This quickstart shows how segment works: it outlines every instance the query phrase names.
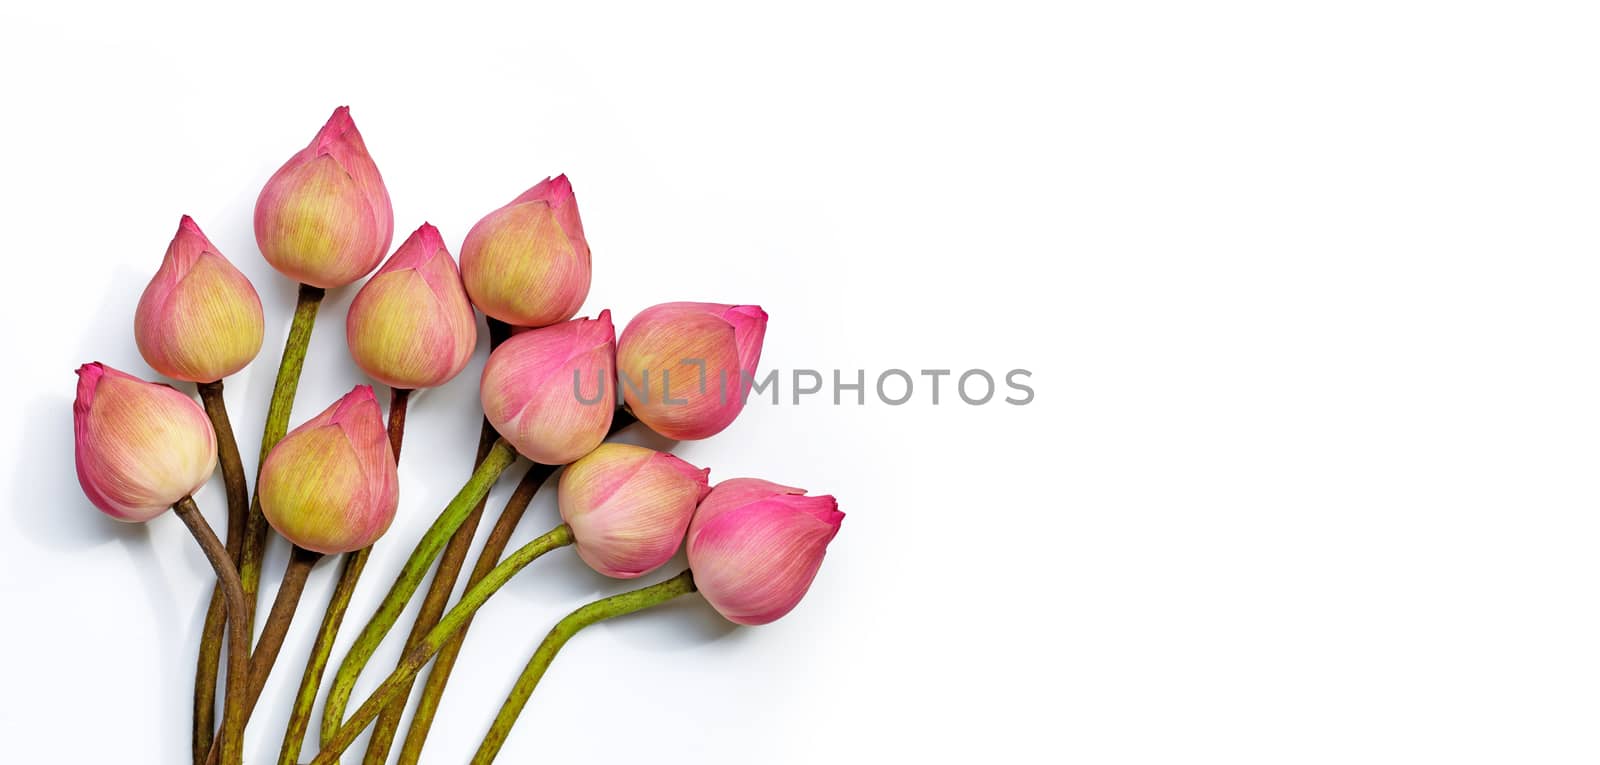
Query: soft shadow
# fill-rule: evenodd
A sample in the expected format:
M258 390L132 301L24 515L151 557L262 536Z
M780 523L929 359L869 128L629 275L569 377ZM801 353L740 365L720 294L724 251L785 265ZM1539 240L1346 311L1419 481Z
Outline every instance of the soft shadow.
M26 457L14 467L10 502L16 525L28 539L57 550L89 549L117 540L148 544L148 536L142 525L117 521L102 513L89 502L78 484L75 465L71 398L64 396L41 396L31 400L24 412L22 443L27 444Z
M572 546L550 551L532 564L508 584L506 588L515 590L514 598L540 604L581 604L617 592L617 581L596 572L584 563ZM541 518L540 523L553 527L554 521L546 523Z
M595 572L582 562L573 547L569 546L550 551L530 564L505 585L503 597L509 600L542 604L582 603L603 596L614 581ZM502 558L556 526L561 521L556 504L557 489L562 472L557 470L543 485L530 504ZM484 528L489 528L494 521L485 517ZM504 507L493 509L496 515Z
M506 586L515 592L514 599L541 604L571 604L570 608L662 581L687 567L686 557L681 550L673 559L651 574L632 580L618 580L599 574L585 564L573 548L566 548L546 554ZM678 651L723 639L736 632L738 626L721 617L697 592L680 597L642 612L603 622L590 629L614 629L621 641L646 649L664 651ZM658 627L643 630L627 626L636 618L645 618Z
M679 442L661 435L652 430L641 422L635 422L607 439L606 441L641 446L664 452L671 452Z
M18 527L28 539L59 550L89 549L113 540L147 540L146 534L134 524L121 523L103 514L88 501L77 483L72 406L77 380L70 370L63 370L52 389L60 392L56 395L41 395L29 401L23 412L25 455L15 467L11 500ZM91 303L95 316L93 327L125 326L132 316L140 292L126 289L129 284L143 284L149 277L128 266L119 266L106 293ZM101 361L134 375L151 376L130 341L112 346L121 350L108 353L103 334L95 333L78 339L75 351L79 362Z
M609 631L621 642L638 648L662 652L676 652L698 647L726 639L742 639L749 632L722 617L702 597L696 594L686 595L644 611L618 617L595 626ZM635 621L649 621L649 628L641 628Z
M172 578L169 574L169 561L163 560L169 555L192 554L200 558L201 552L193 547L159 551L153 544L148 524L119 524L130 531L119 540L127 555L128 565L145 592L147 607L158 629L157 641L162 681L157 693L164 700L163 708L187 710L193 697L194 658L204 614L204 603L180 612ZM162 761L181 761L188 756L186 741L178 737L164 737ZM209 588L205 588L205 597L209 597ZM181 575L187 578L190 574L185 571ZM107 625L108 630L114 629L114 625Z
M666 652L679 651L744 634L737 625L721 617L697 591L645 610L610 620L594 626L612 632L619 641L644 649ZM608 588L607 595L639 588L664 580L688 568L686 554L680 549L673 559L651 574ZM632 624L639 619L647 619L652 626L646 630Z

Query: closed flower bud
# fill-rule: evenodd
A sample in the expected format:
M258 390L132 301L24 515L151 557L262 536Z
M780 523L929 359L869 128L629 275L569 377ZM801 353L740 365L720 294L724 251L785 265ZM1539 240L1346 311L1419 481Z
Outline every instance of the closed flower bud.
M477 319L468 300L455 263L436 228L425 223L403 243L376 274L361 287L347 313L347 339L354 360L369 376L393 388L412 389L436 387L450 380L467 365L477 342Z
M178 501L199 489L209 478L217 462L216 436L204 412L191 398L168 386L150 383L96 362L79 367L76 399L74 403L75 459L79 481L87 497L98 509L121 521L142 522L157 516Z
M483 372L480 394L485 417L525 458L548 465L568 464L599 446L610 428L615 406L614 371L615 348L614 333L609 311L602 311L597 319L579 319L515 334L490 355Z
M774 621L791 611L805 595L844 517L832 495L804 496L805 491L756 479L732 479L719 483L701 503L690 526L687 539L688 558L699 592L726 618L738 624L757 625Z
M339 107L308 146L293 156L271 177L258 198L254 216L255 235L262 254L273 267L290 278L315 287L332 288L348 284L373 270L387 251L393 235L393 212L387 189L346 107Z
M488 316L515 326L542 327L572 318L587 298L591 275L590 254L569 180L563 175L546 179L505 206L482 218L468 233L461 250L461 268L466 289L474 304Z
M559 507L562 518L571 528L579 556L593 569L612 578L635 578L664 564L677 552L696 506L709 490L707 470L698 469L673 455L638 446L605 443L567 467L559 483Z
M271 525L284 537L302 548L328 554L350 552L366 547L381 537L394 519L398 501L398 471L372 387L359 385L323 412L287 434L271 451L261 468L258 489L262 512Z
M728 427L741 411L760 356L768 315L758 306L738 306L707 303L679 302L656 305L643 311L628 324L619 341L617 362L621 378L621 392L631 411L648 427L669 439L688 440L707 438Z
M214 382L240 371L254 359L263 343L263 310L257 293L247 278L220 253L188 215L182 217L178 231L167 248L162 264L140 298L136 311L134 325L136 343L148 364L162 375L191 382Z

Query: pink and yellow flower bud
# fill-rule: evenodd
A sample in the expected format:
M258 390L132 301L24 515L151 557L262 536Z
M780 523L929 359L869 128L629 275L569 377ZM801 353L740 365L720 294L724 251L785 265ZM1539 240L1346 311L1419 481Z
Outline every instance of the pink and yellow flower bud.
M720 482L701 503L690 526L687 539L688 558L698 589L717 611L734 623L753 625L767 624L789 613L805 595L820 566L830 541L837 533L844 517L832 495L804 496L805 491L757 479L740 478Z
M707 470L699 469L672 455L639 446L605 443L567 467L559 483L559 507L562 518L572 530L578 554L594 570L615 578L635 578L651 571L668 561L678 550L697 505L709 490Z
M74 403L75 459L79 481L87 497L96 507L117 520L142 523L162 513L179 500L199 489L208 480L217 462L216 436L204 412L191 398L168 386L150 383L96 362L79 367L76 399Z
M545 465L565 465L587 454L602 442L610 427L615 407L615 337L609 311L604 311L595 319L579 319L515 334L490 355L483 373L480 392L485 417L523 456Z
M351 552L372 544L388 529L395 516L398 500L397 468L379 408L370 386L359 385L323 412L290 432L274 447L261 468L258 489L262 512L271 525L283 536L300 547L328 554Z
M264 256L275 269L296 281L328 289L349 284L374 269L386 254L393 235L393 212L387 189L346 107L339 107L307 147L294 155L271 177L258 198L254 217L255 237Z
M369 376L393 388L414 389L436 387L450 380L466 366L477 344L477 319L465 293L457 267L436 228L425 223L402 244L377 273L361 287L347 313L347 339L354 360Z
M469 231L461 250L461 268L466 289L474 304L488 316L515 326L542 327L572 318L587 298L591 275L590 254L570 183L563 174L553 179L546 179L505 206L484 217Z
M768 316L759 306L680 302L656 305L638 314L627 326L619 340L617 364L621 379L621 392L631 411L648 427L666 437L679 440L703 439L719 432L732 423L742 409L759 360Z
M254 359L263 343L264 319L260 300L249 280L220 253L188 215L182 217L178 231L167 248L162 264L140 298L134 320L135 340L143 357L159 374L191 382L214 382L239 371Z

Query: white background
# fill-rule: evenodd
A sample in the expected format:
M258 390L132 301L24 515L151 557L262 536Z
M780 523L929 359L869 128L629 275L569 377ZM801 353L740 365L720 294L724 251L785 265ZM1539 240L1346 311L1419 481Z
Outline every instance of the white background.
M672 299L759 303L772 314L763 368L1033 370L1031 406L932 404L924 388L907 406L754 403L727 432L676 451L720 478L752 474L837 495L848 517L806 602L777 624L733 629L697 600L592 628L568 645L526 710L502 762L1573 763L1600 759L1599 553L1600 330L1600 114L1596 17L1587 3L1131 3L1064 6L644 6L512 5L491 9L104 4L13 4L0 11L0 210L4 210L5 336L0 731L8 762L184 763L194 654L209 572L176 518L130 527L100 517L73 478L70 411L76 365L95 359L148 376L131 338L131 313L182 213L189 213L258 286L269 316L265 350L226 390L247 462L252 462L294 291L255 251L249 216L261 184L341 104L350 104L394 196L398 241L427 219L456 247L472 222L550 173L571 174L595 254L587 315L611 307L620 323L649 304ZM562 551L532 567L480 616L431 738L425 762L464 762L540 635L570 607L619 588ZM402 514L369 567L335 656L340 656L418 535L467 474L476 435L480 355L458 380L414 399L402 472ZM321 565L248 740L251 762L272 762L311 634L337 570ZM295 423L363 379L343 347L347 288L330 294L316 329ZM521 527L519 543L556 522L548 491ZM198 497L215 523L224 517L219 484ZM285 561L281 541L267 566L273 582ZM393 665L397 636L372 665Z

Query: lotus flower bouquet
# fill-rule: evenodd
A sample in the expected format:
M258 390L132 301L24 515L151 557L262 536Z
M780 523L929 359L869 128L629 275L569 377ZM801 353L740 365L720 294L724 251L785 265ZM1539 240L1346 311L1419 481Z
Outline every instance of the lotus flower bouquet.
M80 367L73 413L78 477L89 503L120 522L147 523L171 508L191 531L217 576L201 629L190 734L194 763L243 763L245 730L289 632L307 581L322 558L339 558L338 582L317 626L276 760L282 765L302 763L317 698L325 699L312 763L334 763L371 726L364 762L385 763L398 738L401 763L418 762L473 616L513 577L544 555L568 546L595 572L619 580L648 577L685 549L690 567L676 575L578 607L550 629L491 723L472 762L492 762L546 668L565 642L585 626L698 591L716 612L737 625L766 625L792 611L805 596L844 517L833 498L749 477L710 483L710 471L665 452L608 440L636 423L674 441L714 437L738 418L760 359L768 316L758 305L668 301L637 313L618 336L609 309L578 317L591 289L590 249L572 183L565 175L542 180L467 230L456 261L442 232L423 222L387 258L395 224L388 188L347 108L342 107L266 181L256 204L253 229L261 255L300 288L266 415L254 482L247 474L223 399L223 380L250 365L263 343L265 315L256 289L186 215L134 312L134 340L153 371L187 388L143 380L96 362ZM479 311L485 315L491 352L479 378L481 431L472 472L442 510L407 506L399 490L400 456L411 392L442 385L466 370L479 340ZM290 430L293 403L323 296L369 276L349 304L344 333L354 364L389 392L387 413L372 386L362 384ZM433 519L338 663L331 656L371 551L401 512L430 514ZM423 597L398 663L368 699L351 705L357 680L419 592ZM523 460L523 475L489 532L458 599L450 601L496 479ZM510 553L508 542L534 496L556 471L560 524ZM274 533L292 548L277 594L254 643L265 546ZM228 509L225 542L212 531L192 497L220 466ZM432 662L404 739L398 725L418 676Z

